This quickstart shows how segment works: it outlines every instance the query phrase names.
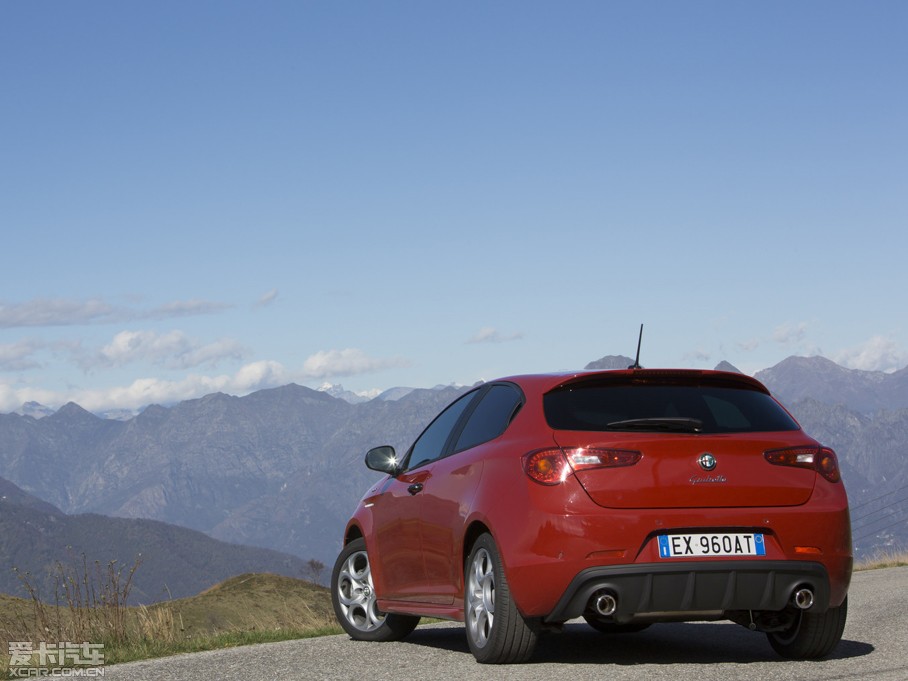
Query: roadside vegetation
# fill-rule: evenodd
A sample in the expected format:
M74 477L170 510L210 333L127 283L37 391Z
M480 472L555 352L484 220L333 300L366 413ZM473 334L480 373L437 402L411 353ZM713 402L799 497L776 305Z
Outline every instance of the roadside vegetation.
M87 563L83 558L81 564L65 566L59 562L55 567L55 593L48 595L38 593L31 575L21 574L20 579L29 597L21 598L0 594L0 679L9 677L9 642L29 642L36 652L42 641L53 650L59 644L103 643L103 658L106 665L135 660L242 645L341 633L334 619L328 590L309 581L270 574L246 574L229 579L195 596L143 606L127 606L132 577L140 563L124 569L115 563L105 565ZM32 658L32 666L40 666L36 653Z
M880 552L870 557L857 562L855 566L855 570L868 570L893 567L908 566L908 551L891 551L887 552Z

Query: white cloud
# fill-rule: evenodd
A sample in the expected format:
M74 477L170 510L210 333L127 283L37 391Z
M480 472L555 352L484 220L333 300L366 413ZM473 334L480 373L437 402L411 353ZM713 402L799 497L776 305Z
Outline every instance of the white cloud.
M214 365L225 359L241 360L246 351L237 341L230 339L222 339L213 343L205 344L189 337L177 330L162 334L151 331L133 331L127 330L119 333L95 355L84 358L80 361L86 367L103 366L122 366L130 363L146 361L172 369L188 369L207 364Z
M690 361L705 362L711 359L711 354L705 351L701 350L695 350L686 352L683 356L684 361Z
M233 380L233 391L240 393L248 392L269 387L276 387L291 382L283 365L275 361L264 360L247 364L238 371Z
M270 305L277 299L278 295L278 289L272 289L264 294L258 299L254 305L254 307L258 308L265 307Z
M301 382L335 376L347 376L372 372L394 367L408 366L409 362L402 358L372 358L357 349L323 351L310 356L300 371L288 371L280 362L265 360L248 363L233 374L209 375L192 374L178 380L166 380L158 378L140 378L127 385L95 389L74 389L63 391L54 391L0 384L0 413L17 410L24 402L34 401L56 409L71 400L89 411L100 412L112 409L138 409L154 403L167 405L217 392L242 395L258 390L282 386L294 381ZM116 351L128 358L136 350L128 335L119 338Z
M24 400L20 400L17 391L11 386L4 384L0 384L0 413L12 412L20 407Z
M800 343L805 336L809 325L805 321L795 324L786 323L777 327L773 330L772 338L775 342L784 345L794 345Z
M173 366L177 368L190 368L207 364L215 365L225 359L242 360L247 353L247 349L235 340L226 338L204 345L195 345L179 356Z
M14 411L27 402L37 402L46 406L57 407L70 401L72 397L50 390L27 386L23 387L16 387L6 384L0 384L0 414Z
M113 407L135 409L154 403L168 404L199 397L216 392L241 395L265 388L277 387L288 382L283 367L277 362L262 361L252 363L243 367L233 375L206 376L193 374L179 381L170 381L153 378L138 379L128 386L104 391L86 391L76 394L75 401L87 409L99 411Z
M523 332L518 332L507 334L503 334L493 327L484 327L466 341L468 344L487 343L500 343L518 340L523 338Z
M153 319L158 320L217 313L233 306L227 304L201 300L175 301L146 310L133 307L117 307L101 299L96 298L84 300L56 299L36 299L20 303L0 303L0 328L45 327L116 323L140 319Z
M161 320L182 317L204 315L220 312L233 307L232 305L210 301L198 300L191 300L187 301L175 301L159 306L147 311L138 311L139 318Z
M305 380L349 376L375 372L390 368L409 366L409 361L401 357L383 358L371 358L360 349L348 348L350 349L321 351L314 354L307 358L303 365L302 375Z
M761 341L757 339L749 339L751 340L739 341L735 345L742 351L747 352L751 352L757 349L761 345Z
M11 344L0 344L0 371L20 371L41 367L40 363L31 357L45 346L42 342L34 340L24 340Z
M137 409L153 404L171 404L217 392L240 395L266 388L278 387L292 381L283 366L276 362L262 361L245 365L234 374L213 376L190 375L180 380L166 380L155 378L140 378L125 386L116 386L108 388L59 392L30 388L17 388L7 385L0 384L0 412L16 411L24 402L35 401L55 409L72 400L89 411L101 412L111 409Z
M60 299L35 299L24 303L12 304L0 304L0 328L59 326L89 324L114 320L119 311L109 304L99 299L81 300L83 301Z
M841 351L831 358L838 363L849 368L870 371L878 371L891 372L902 368L908 364L908 352L898 346L896 342L890 338L879 336L874 336L860 345Z

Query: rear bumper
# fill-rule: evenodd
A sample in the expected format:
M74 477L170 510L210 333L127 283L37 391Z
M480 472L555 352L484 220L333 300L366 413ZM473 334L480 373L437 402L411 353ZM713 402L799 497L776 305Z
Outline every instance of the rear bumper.
M626 622L638 615L696 613L744 610L761 611L779 611L785 609L797 589L805 587L813 591L816 600L810 611L823 612L830 606L830 581L825 567L821 563L794 561L749 561L684 562L639 564L587 568L576 575L550 614L543 619L547 622L562 622L582 615L594 594L605 591L617 598L617 609L613 615L614 622Z

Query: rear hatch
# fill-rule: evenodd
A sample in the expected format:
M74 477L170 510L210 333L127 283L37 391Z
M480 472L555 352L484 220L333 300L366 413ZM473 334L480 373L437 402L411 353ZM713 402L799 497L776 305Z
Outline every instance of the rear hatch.
M554 430L554 439L570 459L590 461L589 452L621 464L600 466L575 466L575 475L591 498L601 506L620 509L793 506L807 502L813 490L817 474L812 470L771 465L764 456L765 451L796 446L817 446L756 380L720 372L639 370L602 374L565 383L543 397L547 421ZM639 456L628 457L620 452L639 452Z

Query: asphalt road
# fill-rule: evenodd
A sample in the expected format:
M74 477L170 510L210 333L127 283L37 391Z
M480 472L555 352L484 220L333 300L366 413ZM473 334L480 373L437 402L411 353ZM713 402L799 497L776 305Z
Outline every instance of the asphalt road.
M908 681L908 567L855 573L849 599L849 618L841 644L829 659L816 662L790 662L777 657L764 636L730 623L659 624L635 635L601 635L581 623L567 625L563 634L543 637L531 662L520 666L477 665L468 650L462 625L432 625L419 628L404 642L382 644L355 642L343 635L198 653L107 667L105 677L111 681L161 681L172 679L231 681L243 679L308 680L334 679L374 681L416 678L471 680L518 679L545 681L598 679L648 681L667 679L674 681L798 681L854 679L865 681Z

